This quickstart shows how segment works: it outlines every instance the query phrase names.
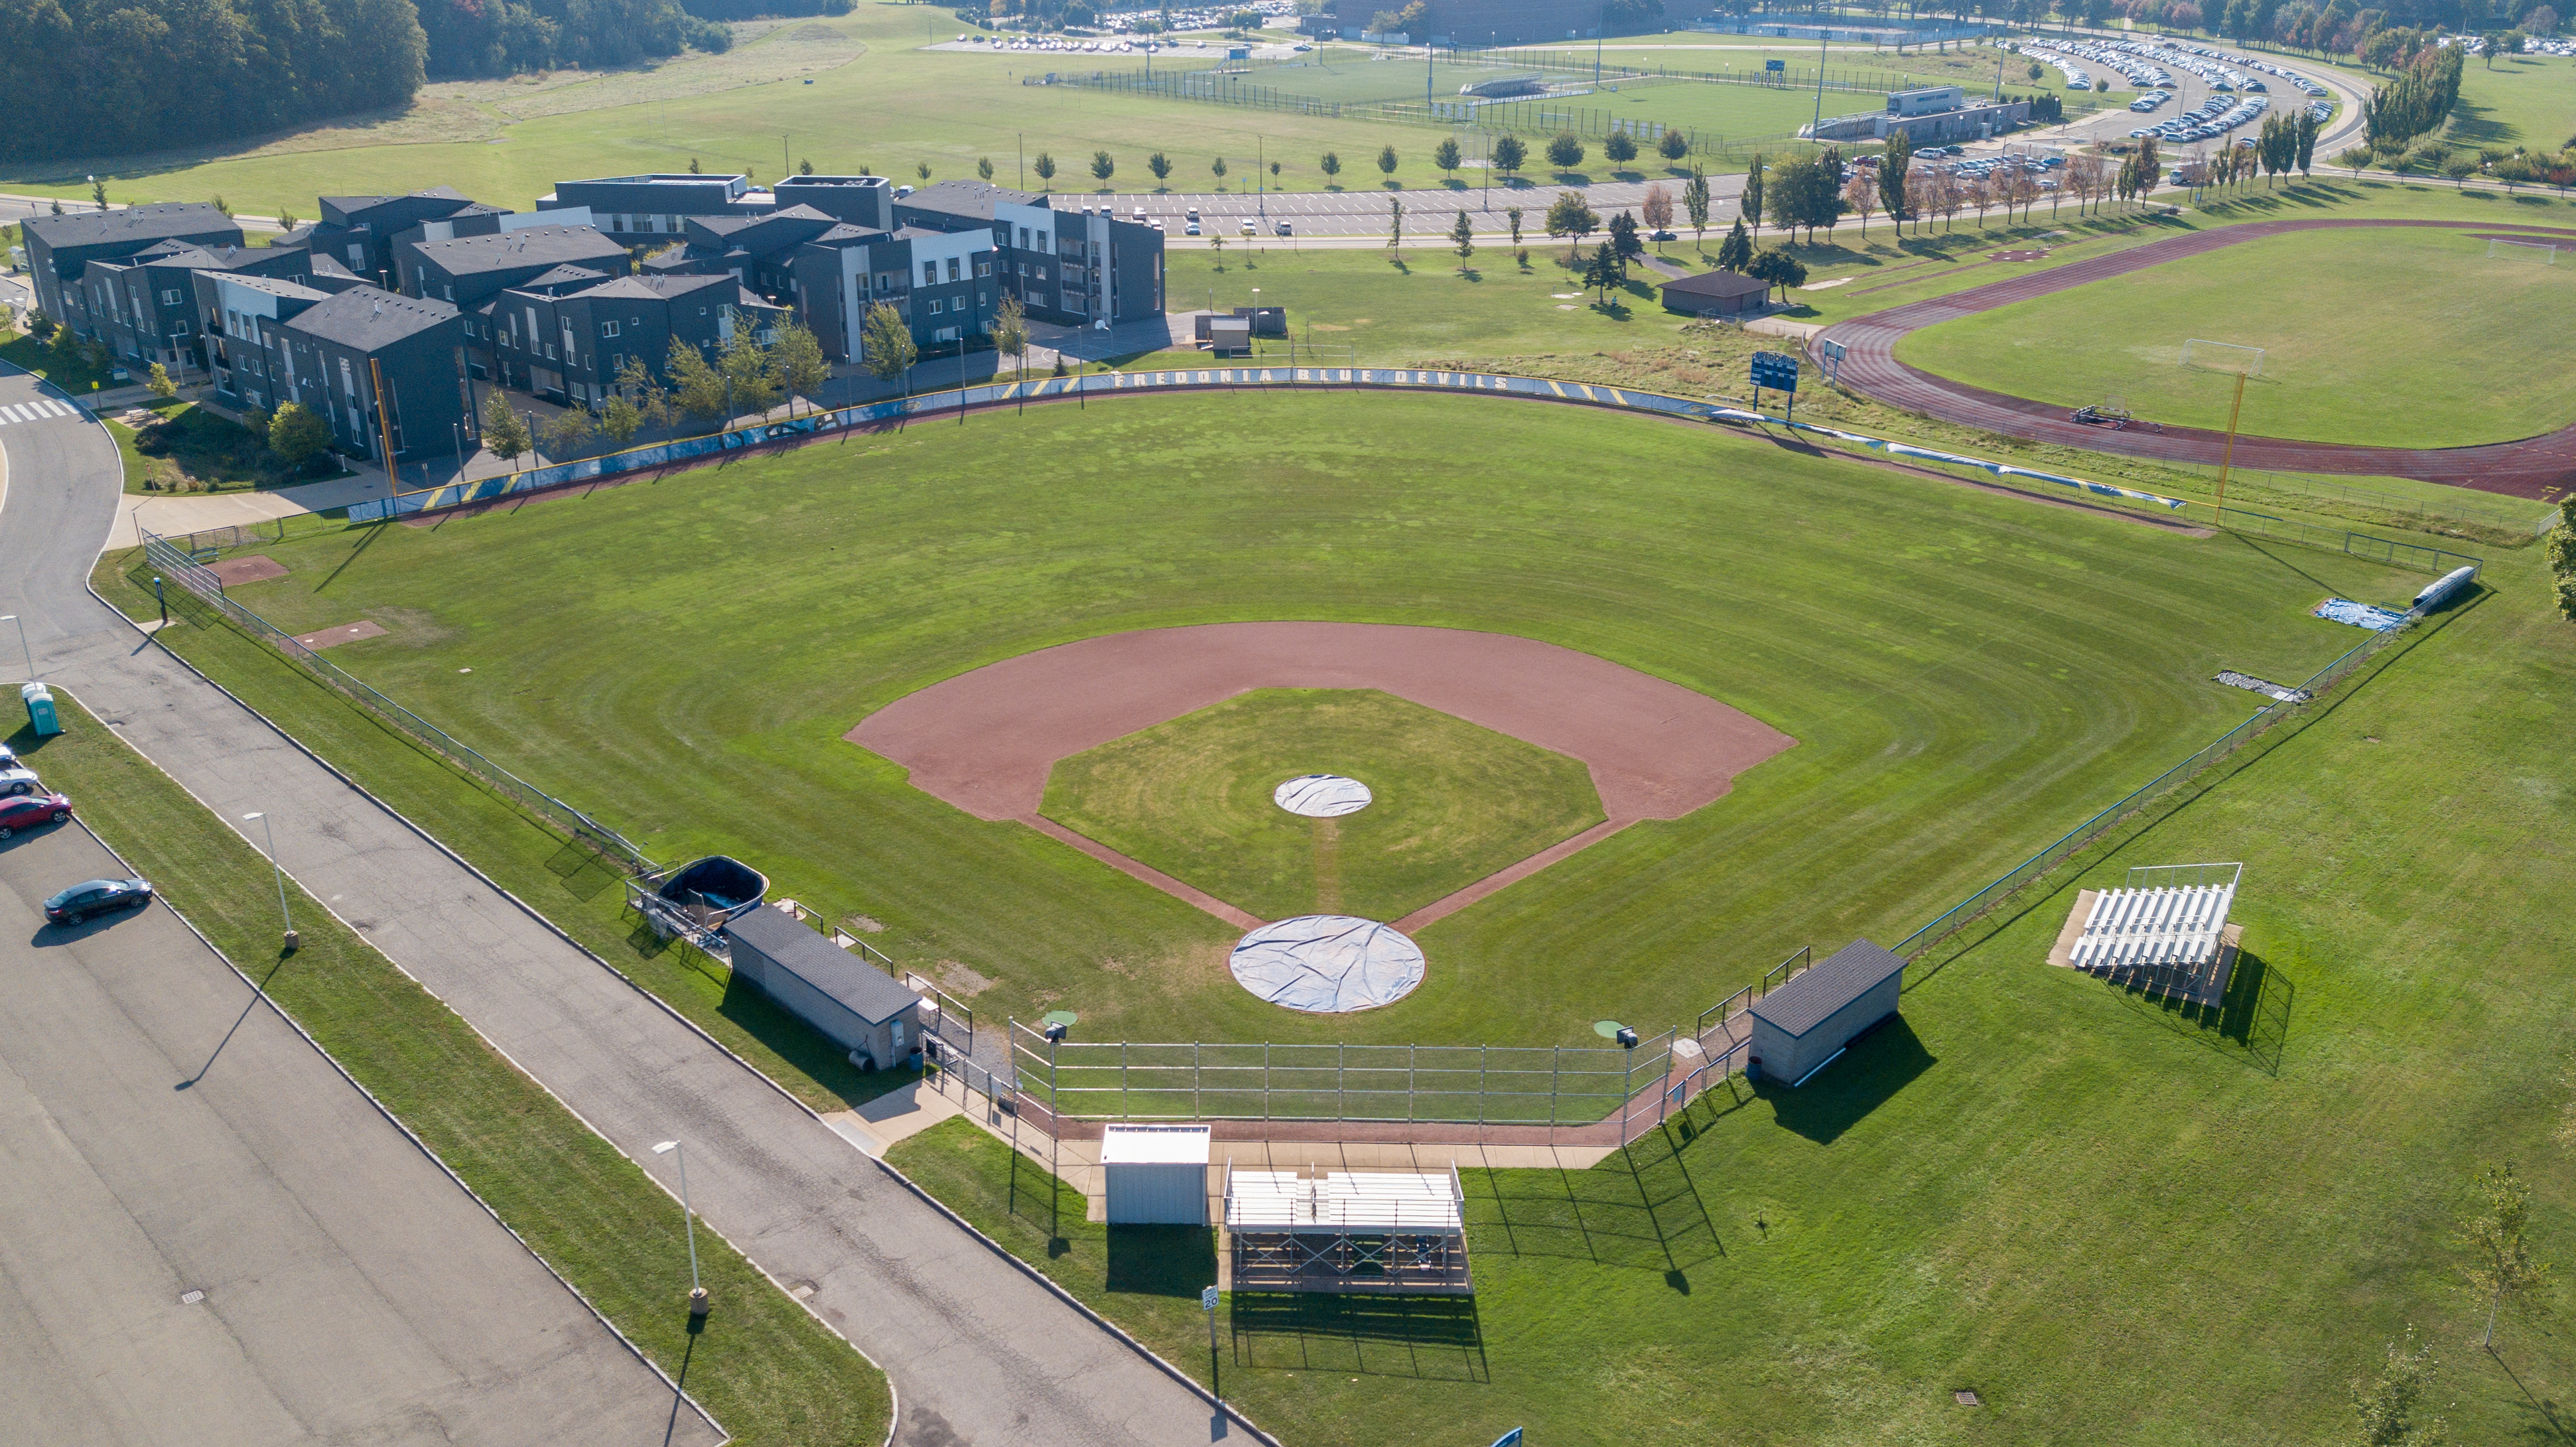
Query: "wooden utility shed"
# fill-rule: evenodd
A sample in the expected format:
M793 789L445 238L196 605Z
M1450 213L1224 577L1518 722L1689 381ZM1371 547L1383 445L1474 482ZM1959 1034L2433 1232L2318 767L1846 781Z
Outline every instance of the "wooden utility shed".
M1898 1013L1905 960L1863 938L1762 996L1749 1007L1753 1022L1748 1052L1761 1077L1798 1086L1863 1032Z
M777 905L752 909L725 925L733 971L867 1064L896 1067L920 1044L920 997L871 965L836 946Z
M1107 1221L1111 1224L1175 1224L1204 1225L1208 1223L1208 1172L1212 1133L1210 1127L1178 1125L1110 1126L1104 1129L1101 1159L1104 1171Z

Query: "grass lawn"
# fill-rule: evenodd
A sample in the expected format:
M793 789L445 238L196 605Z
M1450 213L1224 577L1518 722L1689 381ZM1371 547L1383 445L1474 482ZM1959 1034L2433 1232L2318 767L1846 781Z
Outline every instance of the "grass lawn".
M110 380L107 370L91 366L85 357L64 352L22 331L0 330L0 360L48 379L76 396L81 396L105 386Z
M335 649L334 660L672 861L727 851L766 871L781 894L887 925L871 942L929 975L981 981L973 1006L989 1018L1071 1006L1101 1038L1585 1043L1591 1020L1687 1018L1800 944L1901 936L2059 831L2247 715L2251 700L2207 681L2221 667L2295 681L2353 645L2351 631L2306 615L2321 595L2403 600L2421 580L2334 555L2199 538L1632 417L1479 398L1214 395L1080 409L1050 406L830 445L438 525L320 530L263 550L293 571L233 595L293 632L375 617L389 634ZM1226 980L1221 923L1017 824L980 822L907 786L897 769L840 738L871 710L950 674L1054 643L1139 627L1275 617L1493 629L1576 648L1707 693L1801 740L1688 819L1645 822L1423 931L1430 976L1405 1002L1356 1018L1316 1022L1264 1005ZM596 868L229 629L180 628L162 636L715 1032L829 1104L839 1057L700 961L653 950ZM101 585L138 614L150 599L111 559Z
M686 1386L741 1443L874 1447L884 1439L893 1403L883 1375L711 1233L699 1233L701 1267L720 1306L712 1327L692 1340L678 1283L688 1278L681 1212L669 1194L492 1049L459 1018L290 882L302 948L288 956L277 949L275 893L266 859L58 689L66 732L42 741L25 728L7 742L73 799L85 820L387 1107L604 1315L673 1376L687 1359Z
M2475 57L2463 72L2460 97L2444 136L2471 147L2518 147L2536 151L2555 151L2576 140L2576 60L2558 57L2518 56L2498 58L2491 67Z
M238 491L281 487L340 474L329 453L318 456L308 469L296 469L268 449L264 440L232 420L194 403L171 400L148 404L160 420L136 430L112 415L106 420L126 465L126 491L191 493Z
M1605 817L1582 763L1379 691L1266 689L1255 691L1059 761L1050 775L1043 808L1048 817L1267 920L1322 911L1392 921L1588 828ZM1307 773L1336 773L1368 784L1374 799L1365 809L1339 818L1311 819L1289 814L1271 796L1281 781Z
M2494 1357L2478 1349L2486 1303L2466 1289L2451 1225L2469 1175L2507 1159L2534 1185L2534 1250L2562 1260L2576 1223L2576 1161L2550 1137L2571 1102L2562 1071L2576 993L2557 940L2576 889L2576 779L2560 746L2576 692L2576 634L2554 616L2536 557L2493 566L2484 596L2060 880L1909 975L1902 1016L1802 1089L1723 1092L1593 1170L1467 1172L1473 1305L1233 1297L1221 1310L1223 1390L1266 1427L1300 1444L1482 1442L1517 1424L1551 1447L1658 1439L1788 1444L2360 1441L2348 1393L2410 1323L2443 1364L2431 1395L2459 1442L2552 1441L2576 1380L2576 1349L2561 1325L2505 1314ZM1214 1274L1206 1235L1085 1224L1079 1199L968 1126L952 1123L896 1147L890 1159L1034 1265L1206 1380L1207 1330L1189 1293ZM2128 865L2243 859L2247 959L2224 1009L2183 1009L2042 963L2077 889L2118 882Z
M2001 392L2076 406L2120 395L2139 417L2206 428L2226 427L2235 374L2210 367L2178 365L2186 337L2266 347L2261 374L2246 384L2242 429L2262 435L2381 445L2448 446L2532 436L2576 420L2576 402L2542 370L2513 365L2507 359L2541 354L2576 321L2576 273L2513 259L2490 260L2487 243L2471 234L2383 231L2275 236L1925 328L1899 342L1898 357L1909 365ZM2252 277L2296 278L2285 286L2247 286Z

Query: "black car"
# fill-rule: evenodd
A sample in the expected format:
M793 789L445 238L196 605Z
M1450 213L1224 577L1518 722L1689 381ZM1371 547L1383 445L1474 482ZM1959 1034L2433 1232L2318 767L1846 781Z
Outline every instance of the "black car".
M60 924L76 923L93 915L115 909L140 908L149 904L153 894L153 885L141 878L125 879L96 879L77 884L47 899L43 905L48 922Z
M0 799L0 841L9 838L18 830L28 829L47 822L60 823L68 819L72 811L70 801L61 794L34 794Z

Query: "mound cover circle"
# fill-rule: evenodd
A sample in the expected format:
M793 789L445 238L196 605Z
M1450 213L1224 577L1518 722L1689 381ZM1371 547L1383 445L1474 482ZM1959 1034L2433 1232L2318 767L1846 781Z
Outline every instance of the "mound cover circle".
M1332 774L1310 774L1285 780L1274 791L1274 801L1282 810L1305 817L1334 818L1356 812L1373 802L1373 795L1368 786L1356 780Z
M1228 962L1237 982L1268 1002L1309 1013L1342 1013L1389 1004L1411 992L1423 980L1424 955L1413 941L1387 924L1346 915L1307 915L1263 925L1241 937Z

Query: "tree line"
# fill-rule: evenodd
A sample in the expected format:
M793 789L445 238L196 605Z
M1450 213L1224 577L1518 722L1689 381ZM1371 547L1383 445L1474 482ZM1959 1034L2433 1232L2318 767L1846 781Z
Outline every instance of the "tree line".
M2376 87L2364 105L2365 143L2376 152L2402 147L2407 141L2430 132L2448 119L2458 99L2464 63L2463 50L2456 45L2425 50L2390 84Z

